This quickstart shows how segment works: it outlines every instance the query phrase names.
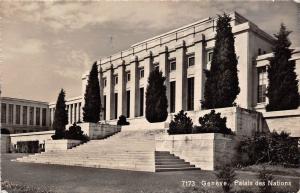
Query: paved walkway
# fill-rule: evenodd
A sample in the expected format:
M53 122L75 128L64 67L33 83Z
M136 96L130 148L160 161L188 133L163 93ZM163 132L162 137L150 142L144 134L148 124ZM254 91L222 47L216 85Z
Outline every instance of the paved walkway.
M183 192L182 180L189 181L194 181L199 185L202 180L209 181L216 181L215 176L213 172L205 171L193 171L171 172L154 173L116 170L88 168L76 167L70 166L70 167L55 165L33 164L28 163L12 162L10 160L21 155L13 154L4 154L1 158L1 170L2 180L6 180L14 183L38 187L47 187L58 193L152 193ZM251 180L255 179L255 174L240 173L238 178ZM299 182L295 179L292 179L294 184Z

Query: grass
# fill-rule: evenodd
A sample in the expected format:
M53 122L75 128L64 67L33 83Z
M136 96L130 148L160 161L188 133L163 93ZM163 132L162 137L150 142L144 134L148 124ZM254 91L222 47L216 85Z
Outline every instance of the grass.
M54 193L46 188L40 187L32 187L25 185L16 184L11 182L5 181L1 181L1 190L4 190L10 193Z

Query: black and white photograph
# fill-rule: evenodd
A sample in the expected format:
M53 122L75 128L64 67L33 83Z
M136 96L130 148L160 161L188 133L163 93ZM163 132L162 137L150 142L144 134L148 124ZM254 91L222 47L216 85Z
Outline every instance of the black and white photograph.
M300 193L300 10L300 0L191 0L168 0L162 1L136 0L58 0L1 0L0 5L0 67L1 193Z

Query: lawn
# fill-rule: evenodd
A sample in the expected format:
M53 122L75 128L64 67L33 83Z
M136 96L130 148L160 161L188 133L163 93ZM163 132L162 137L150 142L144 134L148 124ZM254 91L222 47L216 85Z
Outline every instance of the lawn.
M4 154L1 158L1 164L2 188L4 183L35 190L39 188L46 192L49 191L57 193L172 193L192 192L194 183L197 189L203 189L199 192L221 192L221 187L212 184L216 179L214 172L197 170L193 171L170 172L154 173L118 170L75 167L69 167L57 165L48 165L13 162L9 161L19 155L13 154ZM290 192L294 192L298 189L299 177L293 176L275 176L276 180L291 182L291 186L283 187L279 187L291 190ZM255 182L257 174L249 171L237 171L239 182L246 181L250 181ZM257 186L236 185L235 189L248 189L257 190Z

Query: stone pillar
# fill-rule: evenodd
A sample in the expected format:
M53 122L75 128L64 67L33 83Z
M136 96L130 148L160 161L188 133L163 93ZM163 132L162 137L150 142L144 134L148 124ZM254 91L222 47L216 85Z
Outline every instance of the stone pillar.
M106 72L107 74L107 86L106 103L106 117L107 115L106 119L109 120L113 119L113 109L114 105L113 102L114 104L113 97L114 99L113 92L113 82L112 77L113 73L113 69L112 67Z
M9 105L10 104L6 103L6 124L9 124L8 120L9 122Z
M103 75L102 68L101 68L99 63L98 74L99 79L100 93L101 107L100 116L100 120L104 120L104 94L103 95L104 91L104 86ZM80 113L81 111L80 102L79 104L78 102L79 107L78 109ZM81 121L83 120L79 118L80 122Z
M16 106L17 105L13 104L13 125L16 125Z
M84 98L86 87L88 78L88 74L84 74L82 77L82 89L81 94L82 102L81 106L83 109L85 101ZM82 112L80 116L81 116L80 119L83 120L83 111L80 112Z
M133 118L137 116L138 114L138 102L140 102L136 100L138 97L138 91L139 93L138 86L138 79L139 81L138 74L138 70L137 66L138 64L138 60L136 56L133 56L133 57L130 62L130 71L131 75L130 88L130 118Z
M170 87L169 76L168 59L168 48L169 47L165 46L161 48L159 52L159 66L160 72L161 70L166 79L165 81L166 89L166 93L168 101L168 112L170 112Z
M77 120L77 112L78 110L77 103L74 103L74 121L76 124Z
M204 40L204 36L203 34L199 34L201 35L195 37L195 59L194 74L195 72L194 81L194 110L197 111L201 110L201 100L205 99L204 98L204 86L205 88L204 81L205 75L203 71L204 69L205 63L204 65L205 60L204 56L205 56Z
M72 113L71 105L72 104L68 105L68 124L72 124L72 118L71 115L72 117L71 111Z
M36 126L36 107L33 107L33 125Z
M24 106L20 105L20 125L23 125L23 107Z
M79 103L81 102L77 103L77 120L78 122L82 120L80 119L81 109L81 103Z
M183 41L176 45L176 95L175 93L176 99L175 112L179 112L181 110L186 110L187 103L187 99L186 95L187 91L187 85L186 87L187 81L186 73L185 58L185 42Z
M40 108L40 126L42 126L42 117L43 119L42 114L43 108L41 106Z
M117 117L121 115L125 115L126 113L126 92L125 69L125 61L122 61L122 65L118 67L118 86L118 109Z
M152 52L150 51L148 55L144 58L144 76L143 80L144 84L143 82L144 88L144 105L143 112L144 110L143 117L145 117L146 111L146 91L148 83L148 78L150 74L150 73L153 69L153 63Z

